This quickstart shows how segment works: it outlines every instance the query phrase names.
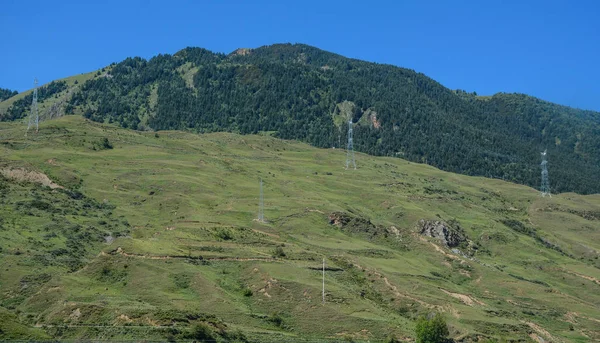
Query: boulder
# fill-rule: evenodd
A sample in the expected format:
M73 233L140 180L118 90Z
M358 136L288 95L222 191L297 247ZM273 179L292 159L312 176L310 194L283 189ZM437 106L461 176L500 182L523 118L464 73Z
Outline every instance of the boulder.
M429 221L423 219L419 221L419 226L420 234L427 237L431 237L439 240L444 245L451 248L456 247L468 241L466 235L460 226L456 224L454 227L443 221Z

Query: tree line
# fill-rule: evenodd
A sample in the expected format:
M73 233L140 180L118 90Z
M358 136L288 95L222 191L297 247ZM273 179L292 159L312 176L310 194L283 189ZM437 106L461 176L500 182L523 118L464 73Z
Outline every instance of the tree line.
M31 92L20 99L15 101L8 109L8 110L5 114L0 113L0 121L10 121L25 118L29 113L33 99L33 92ZM66 81L53 81L46 85L38 88L38 103L43 103L47 99L63 91L68 87Z
M10 98L18 94L18 92L16 91L12 91L9 89L0 88L0 102Z

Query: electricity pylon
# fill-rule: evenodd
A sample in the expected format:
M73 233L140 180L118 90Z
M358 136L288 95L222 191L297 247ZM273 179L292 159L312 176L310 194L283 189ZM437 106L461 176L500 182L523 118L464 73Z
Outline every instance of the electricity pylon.
M353 125L352 120L350 117L349 123L348 134L347 153L345 169L348 169L351 164L356 171L355 154L354 156L353 144Z
M548 173L547 162L546 155L547 157L547 152L545 149L545 151L541 153L542 160L541 165L541 187L540 189L542 197L549 196L551 196L549 182Z
M32 101L31 109L28 120L28 125L26 133L27 136L27 133L34 124L35 126L35 131L37 134L38 130L39 121L38 104L38 81L36 77L34 80L33 98Z
M264 217L264 205L263 186L263 182L261 177L260 182L260 189L259 204L258 219L257 217L258 222L264 223L265 222Z

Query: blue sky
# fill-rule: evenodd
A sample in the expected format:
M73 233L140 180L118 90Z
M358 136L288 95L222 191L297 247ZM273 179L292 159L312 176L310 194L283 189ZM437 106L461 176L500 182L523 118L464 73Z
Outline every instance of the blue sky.
M501 1L497 0L471 1L284 1L128 1L27 1L3 0L0 4L0 31L3 36L0 53L0 87L22 91L30 88L35 75L43 83L59 78L90 71L131 56L151 57L159 53L173 53L187 46L199 46L213 51L229 53L239 47L256 47L273 43L292 42L304 43L350 57L407 67L423 73L453 89L459 88L483 94L501 92L522 92L561 104L600 111L600 1L579 0L575 1Z

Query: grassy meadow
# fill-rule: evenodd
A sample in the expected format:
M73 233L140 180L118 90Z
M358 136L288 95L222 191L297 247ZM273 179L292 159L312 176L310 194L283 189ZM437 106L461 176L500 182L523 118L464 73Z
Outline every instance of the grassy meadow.
M542 198L535 189L494 179L458 175L395 158L375 157L356 153L358 170L344 170L345 150L318 149L302 143L275 139L268 134L243 136L229 133L197 134L174 131L138 132L85 120L78 116L67 116L41 124L39 133L25 136L23 123L0 123L0 201L0 339L121 339L175 340L198 339L198 330L218 341L359 341L413 340L415 318L437 311L444 313L454 340L504 339L516 341L587 342L600 341L600 196L568 193ZM454 250L419 234L418 223L421 219L451 222L463 229L469 244ZM342 213L368 224L351 228L330 224L331 213ZM264 181L265 223L256 222L260 179ZM322 302L322 259L326 262L325 303ZM40 183L42 173L54 183L51 188Z

